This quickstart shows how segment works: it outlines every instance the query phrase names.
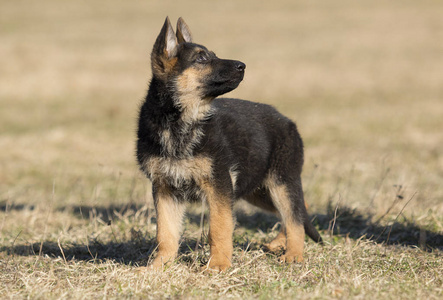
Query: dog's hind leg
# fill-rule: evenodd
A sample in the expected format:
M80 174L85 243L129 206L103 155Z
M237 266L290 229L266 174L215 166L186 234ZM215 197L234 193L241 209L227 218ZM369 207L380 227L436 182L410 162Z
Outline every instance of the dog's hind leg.
M179 202L173 197L168 189L162 186L162 187L153 188L153 192L157 218L157 234L158 252L153 262L150 267L154 269L161 269L166 264L170 263L176 257L179 246L179 242L182 226L182 222L185 210L185 202Z
M277 209L274 204L269 191L267 188L261 188L256 190L252 193L248 195L244 196L244 199L251 204L270 212L271 212L281 217ZM283 223L279 232L275 238L269 243L263 245L268 251L273 252L278 252L286 249L286 232Z
M278 252L286 249L286 231L284 225L282 224L281 228L278 234L277 235L270 243L264 244L264 246L268 251L273 252Z
M278 240L274 240L276 245L281 244L284 240L282 236L284 232L286 236L286 253L280 257L280 260L284 262L299 262L303 261L303 254L305 233L304 224L302 218L303 214L300 214L298 206L303 204L303 202L299 200L303 198L301 187L301 182L298 184L290 186L284 183L279 182L274 176L269 176L265 183L269 191L274 204L281 216L284 227L284 231L280 232L278 236Z

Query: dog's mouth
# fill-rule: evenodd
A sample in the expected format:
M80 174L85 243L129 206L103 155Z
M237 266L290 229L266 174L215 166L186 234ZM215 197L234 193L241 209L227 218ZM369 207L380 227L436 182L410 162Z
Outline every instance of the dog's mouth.
M238 87L243 78L243 75L239 76L237 74L236 78L229 78L225 80L221 80L206 82L205 89L204 87L204 92L206 96L215 97L222 95L231 91Z
M207 81L210 85L218 86L225 85L236 85L236 88L237 87L244 77L244 70L240 70L242 71L236 71L224 72L224 74L220 74L211 78Z
M240 74L236 74L231 77L221 80L215 80L209 83L209 85L217 86L228 85L236 85L236 87L238 86L243 79L244 77L244 73Z
M204 85L204 96L215 97L222 95L231 91L238 87L238 86L243 79L244 78L245 68L246 67L244 63L238 61L228 60L219 60L214 64L211 75L205 78L203 85Z
M229 79L226 83L227 84L233 86L233 88L239 87L238 86L241 82L243 80L244 76L242 73L238 78Z

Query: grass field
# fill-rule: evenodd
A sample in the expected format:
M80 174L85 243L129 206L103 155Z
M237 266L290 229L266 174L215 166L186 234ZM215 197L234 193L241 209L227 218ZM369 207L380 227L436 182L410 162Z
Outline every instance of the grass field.
M201 1L23 1L3 1L0 15L0 298L21 299L90 298L169 298L326 299L330 298L399 299L443 299L443 100L443 3L438 1L287 1L225 1L216 3ZM277 235L279 224L277 219L242 203L237 204L237 223L235 231L233 267L225 273L209 275L199 271L209 257L207 216L201 205L190 207L177 263L162 272L136 273L136 265L147 265L155 251L155 217L149 183L138 170L135 158L135 135L137 114L151 75L149 57L152 46L167 14L174 21L182 15L193 32L195 40L213 50L221 57L242 60L247 66L245 80L229 96L272 104L297 123L305 143L304 188L311 216L327 243L322 247L306 240L305 263L290 265L278 264L275 254L265 253L261 245Z

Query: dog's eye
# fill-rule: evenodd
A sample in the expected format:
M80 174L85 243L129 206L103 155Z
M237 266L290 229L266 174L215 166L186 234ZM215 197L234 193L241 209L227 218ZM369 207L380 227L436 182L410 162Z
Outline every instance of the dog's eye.
M201 63L207 62L208 61L208 57L204 54L199 54L196 59L196 62Z

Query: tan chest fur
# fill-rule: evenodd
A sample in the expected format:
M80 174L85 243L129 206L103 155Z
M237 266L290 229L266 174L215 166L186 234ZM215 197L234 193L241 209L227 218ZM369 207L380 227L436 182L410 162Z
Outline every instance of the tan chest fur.
M208 179L212 177L212 161L210 158L202 156L196 156L187 158L179 159L167 157L153 157L148 159L145 164L145 169L152 181L156 181L160 182L165 181L171 185L178 187L182 186L184 184L193 180L198 184L204 179Z

